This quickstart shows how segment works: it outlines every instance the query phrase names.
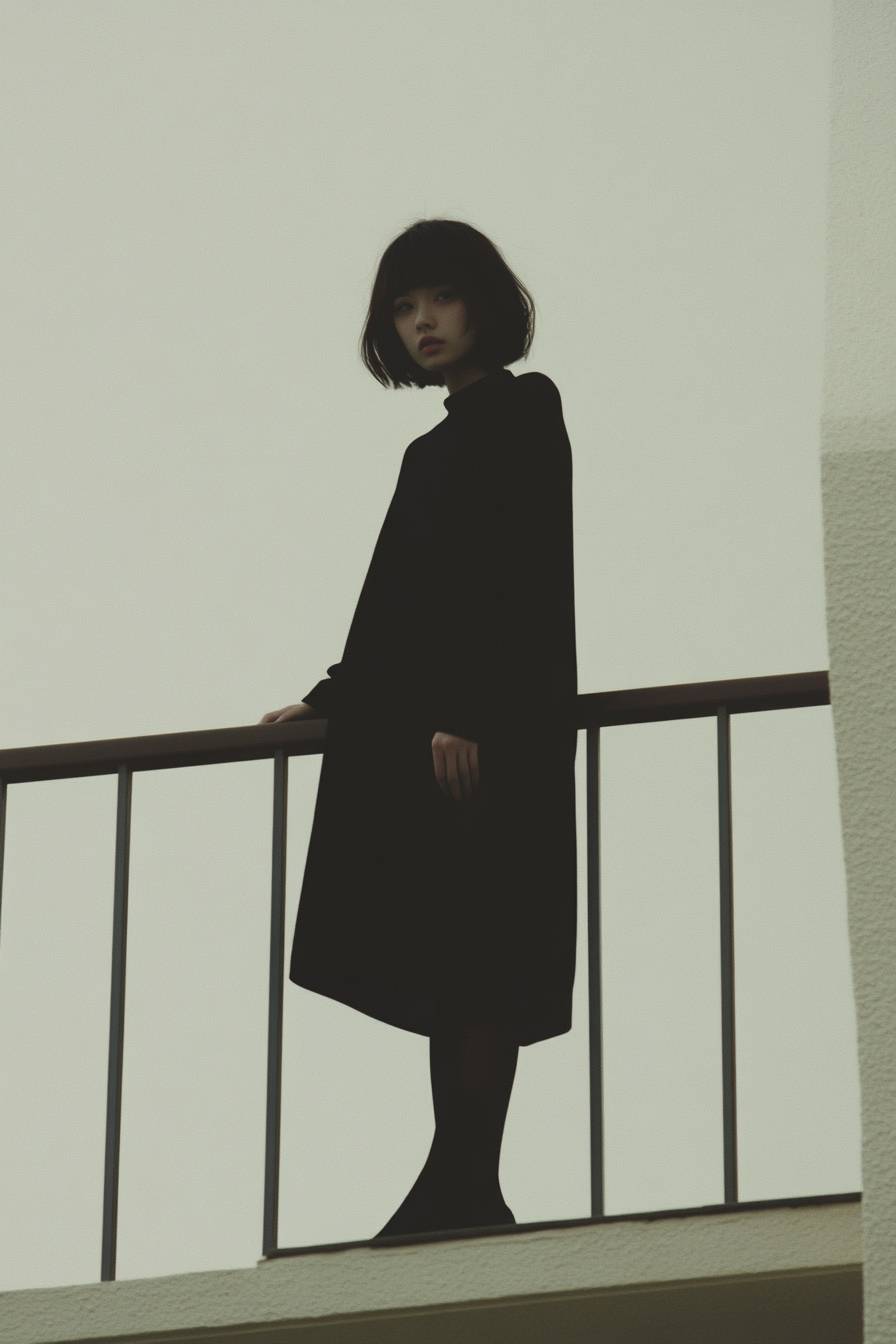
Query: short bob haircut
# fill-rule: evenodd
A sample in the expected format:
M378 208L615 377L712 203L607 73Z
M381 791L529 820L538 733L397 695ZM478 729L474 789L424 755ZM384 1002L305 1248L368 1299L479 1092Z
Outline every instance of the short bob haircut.
M448 285L465 300L469 320L478 333L468 357L490 372L527 356L534 336L535 306L531 294L508 266L497 248L482 232L461 221L440 218L417 220L388 245L378 265L361 342L363 363L383 386L399 387L444 385L444 374L437 369L430 371L413 362L395 327L393 307L396 298L414 287Z

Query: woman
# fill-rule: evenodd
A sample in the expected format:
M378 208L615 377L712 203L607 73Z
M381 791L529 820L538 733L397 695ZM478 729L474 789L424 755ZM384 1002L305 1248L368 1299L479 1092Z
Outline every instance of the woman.
M408 445L340 659L300 703L264 714L262 724L308 715L327 717L328 728L290 962L289 980L393 1025L429 1036L435 1131L431 1151L415 1185L377 1236L516 1222L498 1183L500 1145L520 1047L570 1030L576 939L575 720L577 685L574 615L571 452L557 386L542 373L513 374L506 366L529 353L534 323L532 298L485 235L461 221L419 220L392 241L379 262L363 336L362 359L383 386L445 387L446 418Z

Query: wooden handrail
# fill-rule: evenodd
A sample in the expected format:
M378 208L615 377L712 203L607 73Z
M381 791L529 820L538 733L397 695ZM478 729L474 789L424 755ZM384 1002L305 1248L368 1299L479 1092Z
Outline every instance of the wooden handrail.
M123 766L135 771L269 758L279 749L289 756L319 753L326 739L326 719L295 719L277 724L262 724L41 745L0 750L0 779L8 783L115 773ZM577 697L577 727L584 728L714 715L721 704L734 713L830 704L828 672L816 671L586 693Z

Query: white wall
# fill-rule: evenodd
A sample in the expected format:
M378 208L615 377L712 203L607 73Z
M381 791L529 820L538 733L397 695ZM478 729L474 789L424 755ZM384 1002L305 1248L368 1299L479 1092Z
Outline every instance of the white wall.
M390 238L419 216L463 218L490 234L537 299L537 335L529 362L559 384L574 452L580 691L827 668L818 445L822 368L830 9L817 1L455 4L437 12L410 3L82 2L5 5L0 79L4 213L2 266L1 744L6 747L246 724L300 697L338 656L405 445L444 415L440 389L387 395L361 365L357 346L375 265ZM118 1277L254 1264L261 1250L272 767L255 763L139 774L134 779ZM706 720L604 731L602 749L607 1212L714 1203L722 1199L714 724ZM747 1199L859 1189L858 1086L831 710L744 715L733 722L740 1198ZM116 782L109 777L10 786L3 889L0 1036L3 1289L98 1279ZM286 984L280 1245L304 1245L372 1236L402 1199L427 1153L432 1127L427 1041ZM587 973L582 922L573 1032L521 1051L501 1162L503 1190L519 1221L588 1216ZM287 933L292 932L319 762L291 764ZM581 912L585 916L584 735L579 749Z

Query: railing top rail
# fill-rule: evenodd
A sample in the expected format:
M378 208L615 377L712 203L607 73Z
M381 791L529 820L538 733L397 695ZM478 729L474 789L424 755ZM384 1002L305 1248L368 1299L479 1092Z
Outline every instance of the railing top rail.
M579 727L604 726L710 715L723 706L731 713L739 713L830 704L829 678L827 670L814 671L636 688L578 695Z
M130 737L49 744L0 750L0 780L9 783L113 773L124 767L134 770L159 769L269 758L279 749L289 755L316 754L327 740L325 719L304 719L275 724L261 724ZM588 728L709 715L721 708L737 713L830 704L828 671L815 671L587 693L577 696L577 727Z

